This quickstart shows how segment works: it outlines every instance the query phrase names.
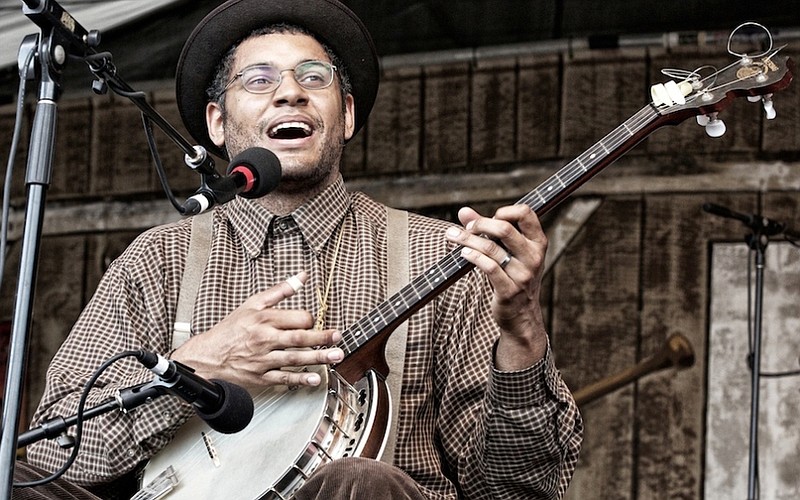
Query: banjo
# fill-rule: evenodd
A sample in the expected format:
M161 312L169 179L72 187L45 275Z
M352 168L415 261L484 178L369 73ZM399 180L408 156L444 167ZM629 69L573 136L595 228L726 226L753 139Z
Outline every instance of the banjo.
M308 367L322 376L320 386L298 388L272 387L253 395L255 410L253 419L244 431L234 434L222 434L213 430L198 417L190 419L167 446L151 459L144 471L141 489L132 500L223 498L235 491L239 498L266 499L289 499L319 467L333 460L351 456L378 458L382 453L390 417L389 394L384 380L388 370L384 356L385 343L392 331L441 292L472 269L473 265L461 257L458 247L344 331L339 346L345 351L345 359L337 365ZM755 57L728 51L739 58L723 69L710 69L711 74L703 76L700 69L693 71L665 70L670 82L651 86L652 101L517 202L528 205L540 216L558 204L583 184L661 126L678 124L693 115L714 138L723 134L724 126L716 115L738 97L763 101L768 120L775 117L770 95L790 85L794 63L790 58L777 56L782 47L769 50Z

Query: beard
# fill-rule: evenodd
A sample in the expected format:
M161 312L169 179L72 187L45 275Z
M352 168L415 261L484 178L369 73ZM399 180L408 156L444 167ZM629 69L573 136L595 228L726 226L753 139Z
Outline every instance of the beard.
M344 146L343 132L344 128L344 117L340 116L329 130L320 122L315 123L315 133L322 135L323 141L316 155L308 159L302 159L292 156L281 159L281 180L276 191L291 194L306 192L313 194L320 191L326 187L338 176L340 163ZM224 123L226 141L225 146L229 159L251 147L260 146L263 138L267 136L267 124L262 122L253 127L241 123L227 116Z

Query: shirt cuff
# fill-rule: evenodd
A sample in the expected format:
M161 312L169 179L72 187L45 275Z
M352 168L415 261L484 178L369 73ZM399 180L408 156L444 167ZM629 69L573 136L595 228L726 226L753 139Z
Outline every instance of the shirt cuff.
M520 408L532 406L541 406L549 400L556 401L559 393L558 373L554 363L550 347L548 346L545 356L531 366L522 370L510 371L501 371L496 368L493 361L489 387L489 397L493 404L499 407L512 408ZM492 359L494 360L495 343Z

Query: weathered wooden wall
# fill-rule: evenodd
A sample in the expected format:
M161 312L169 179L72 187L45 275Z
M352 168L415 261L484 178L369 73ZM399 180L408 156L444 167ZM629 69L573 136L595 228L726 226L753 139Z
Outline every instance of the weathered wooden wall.
M767 122L759 106L741 99L724 113L729 132L720 139L710 139L692 120L677 127L660 130L574 195L583 198L601 198L601 204L564 250L546 277L544 298L556 356L568 383L576 389L626 368L658 351L669 334L679 332L690 338L698 358L694 368L656 372L584 407L587 425L585 446L570 498L700 498L703 494L704 424L709 291L709 244L715 241L741 241L745 230L738 222L711 217L699 208L707 201L800 224L800 90L797 83L775 97L778 120ZM351 185L395 206L450 218L457 207L468 203L485 210L516 200L646 104L650 84L663 80L660 67L694 68L707 63L722 65L728 61L724 46L673 49L629 49L541 55L521 54L492 57L488 53L466 60L408 65L386 59L385 79L368 126L347 147L344 171ZM37 291L28 385L32 401L39 395L47 361L90 296L105 267L143 227L178 217L162 195L148 157L137 109L118 97L70 96L60 103L57 149ZM185 195L197 186L197 177L182 165L182 156L162 136L160 145L173 187ZM10 319L20 240L14 239L0 301L0 319ZM174 125L179 123L169 83L151 90L152 102ZM15 175L14 234L19 235L24 169ZM2 109L0 136L10 138L12 109ZM799 59L800 39L783 52ZM557 210L543 218L548 229L554 228ZM0 147L4 159L9 140ZM20 147L20 166L26 154Z

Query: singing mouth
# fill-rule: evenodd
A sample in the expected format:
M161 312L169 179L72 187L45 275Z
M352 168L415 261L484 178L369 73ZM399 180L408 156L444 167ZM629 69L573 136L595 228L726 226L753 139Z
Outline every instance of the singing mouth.
M277 124L268 131L268 135L272 139L286 140L306 138L311 136L313 132L312 127L307 123L296 121L290 121Z

